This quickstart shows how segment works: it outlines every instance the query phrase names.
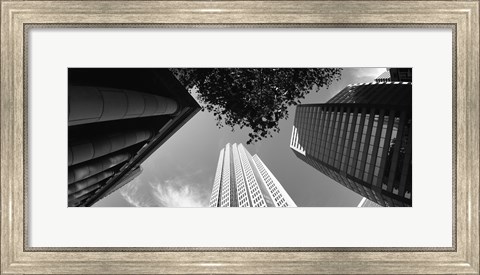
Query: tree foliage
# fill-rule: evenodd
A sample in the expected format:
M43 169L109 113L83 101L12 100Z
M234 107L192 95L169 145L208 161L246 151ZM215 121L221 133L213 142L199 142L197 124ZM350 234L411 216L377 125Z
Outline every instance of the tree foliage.
M193 68L183 69L170 69L184 86L188 89L197 89L198 98L203 105L202 109L212 112L217 121L217 126L221 127L224 125L231 126L233 131L235 126L252 128L247 144L258 141L268 136L272 136L272 132L279 132L279 120L288 118L288 106L300 104L302 99L311 91L317 92L322 86L328 88L333 81L340 79L342 69L334 68Z

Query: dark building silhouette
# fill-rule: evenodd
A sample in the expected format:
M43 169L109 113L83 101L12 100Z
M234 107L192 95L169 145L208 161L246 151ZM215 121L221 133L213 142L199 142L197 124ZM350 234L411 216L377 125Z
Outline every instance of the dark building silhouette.
M140 164L200 110L200 106L188 92L167 69L133 68L69 68L68 74L68 206L90 206L132 180L141 173Z
M401 82L378 82L349 85L325 104L305 104L297 106L296 111L290 146L297 157L344 186L373 202L382 206L412 206L412 173L411 169L412 141L412 87L411 82Z

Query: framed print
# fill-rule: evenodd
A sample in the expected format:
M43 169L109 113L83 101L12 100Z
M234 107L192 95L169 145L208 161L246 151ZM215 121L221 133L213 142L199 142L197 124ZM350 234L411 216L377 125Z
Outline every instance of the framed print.
M478 274L479 270L479 36L479 1L36 1L1 1L1 274L253 274Z

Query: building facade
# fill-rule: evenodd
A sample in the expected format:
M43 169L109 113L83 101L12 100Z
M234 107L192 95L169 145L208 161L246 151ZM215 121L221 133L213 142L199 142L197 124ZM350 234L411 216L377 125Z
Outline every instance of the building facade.
M405 82L412 82L412 68L388 68L388 69L374 80L377 82L394 82L398 81Z
M412 205L412 169L411 165L412 145L412 87L411 82L373 82L350 85L342 90L325 104L306 104L297 106L291 138L290 147L296 156L330 178L371 201L382 206L400 206L407 207Z
M284 189L280 183L257 155L252 156L242 144L235 144L231 145L228 143L225 148L221 149L215 175L210 202L210 207L296 207L296 205Z
M68 73L68 206L90 206L113 192L132 180L142 172L140 164L200 110L198 103L167 69L119 68L69 68Z
M381 206L365 198L363 198L359 203L357 206L358 207L381 207Z

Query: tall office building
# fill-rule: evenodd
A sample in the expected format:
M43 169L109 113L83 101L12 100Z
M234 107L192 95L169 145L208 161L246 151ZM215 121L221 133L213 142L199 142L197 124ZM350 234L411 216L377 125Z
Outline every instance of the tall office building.
M145 160L192 117L200 110L200 106L179 81L167 69L135 68L130 69L118 68L69 68L68 74L68 206L90 206L113 192L132 180L141 173L140 164Z
M388 69L374 80L377 82L393 82L397 81L406 82L412 82L412 69L410 68L388 68Z
M242 144L236 144L230 145L229 143L220 151L210 203L210 207L296 207L296 205L272 173L257 155L252 156L245 148Z
M369 200L383 206L412 206L412 169L411 165L412 145L412 87L411 82L373 82L350 85L346 87L325 104L305 104L297 106L291 138L290 146L296 156L332 179Z
M357 206L358 207L381 207L381 206L365 198L363 198L359 203Z

